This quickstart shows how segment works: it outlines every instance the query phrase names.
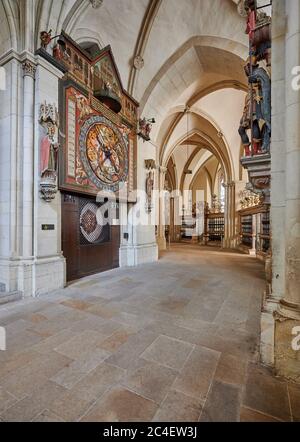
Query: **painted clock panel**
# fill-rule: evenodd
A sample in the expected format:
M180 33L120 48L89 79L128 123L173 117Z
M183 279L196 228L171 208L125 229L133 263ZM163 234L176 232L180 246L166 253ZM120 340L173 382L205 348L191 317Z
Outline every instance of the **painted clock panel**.
M114 193L116 198L126 199L130 202L136 202L135 188L136 184L136 130L124 123L121 117L114 114L98 101L94 107L94 100L90 99L76 88L67 83L63 86L64 104L60 111L66 116L59 131L62 135L60 140L63 147L60 151L60 189L68 191L91 195L97 195L100 190L106 193Z
M114 124L102 116L90 116L81 127L79 139L79 147L81 159L86 173L91 182L99 189L116 192L127 182L128 176L128 147L121 133Z

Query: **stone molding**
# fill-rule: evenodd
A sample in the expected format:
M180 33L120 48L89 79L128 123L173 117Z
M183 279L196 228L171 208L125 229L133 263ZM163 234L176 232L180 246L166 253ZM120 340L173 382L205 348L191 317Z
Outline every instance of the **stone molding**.
M97 9L101 7L103 3L103 0L90 0L90 2L93 8L96 9Z

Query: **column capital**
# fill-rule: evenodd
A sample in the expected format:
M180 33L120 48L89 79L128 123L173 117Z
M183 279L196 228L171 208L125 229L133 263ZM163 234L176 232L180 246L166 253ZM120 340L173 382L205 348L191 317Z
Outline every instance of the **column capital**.
M167 167L161 166L158 167L160 173L162 174L166 174L167 170Z
M235 186L235 181L230 181L226 183L224 183L222 184L224 188L230 188Z
M36 71L36 65L28 59L26 59L22 64L23 73L23 77L28 76L32 77L34 80Z

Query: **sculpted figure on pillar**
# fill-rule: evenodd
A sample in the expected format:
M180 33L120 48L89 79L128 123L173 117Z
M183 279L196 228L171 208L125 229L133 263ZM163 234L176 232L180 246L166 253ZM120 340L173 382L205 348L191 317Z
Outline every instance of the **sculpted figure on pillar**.
M264 60L267 66L270 66L271 36L271 18L267 16L265 12L257 10L257 5L255 0L244 0L242 3L243 9L247 15L247 23L246 32L249 37L249 56L245 68L245 72L248 78L249 88L245 101L245 105L242 118L240 122L239 132L245 149L245 156L255 155L263 153L269 153L270 149L271 131L271 80L269 75L265 68L259 65L259 62ZM251 142L247 131L249 130L251 133Z
M152 159L148 159L150 160L145 160L145 166L148 172L147 173L145 189L146 189L146 211L147 213L151 213L153 206L153 200L154 180L155 177L154 172L155 167L156 169L155 161Z
M261 153L266 153L270 151L271 129L271 80L265 69L256 64L255 64L249 76L249 82L253 87L253 99L255 110L255 114L253 117L253 129L254 153L263 152Z
M53 105L42 103L40 109L39 122L43 130L40 143L40 174L41 178L40 187L42 198L49 203L54 198L56 193L57 162L59 146L58 139L58 115L56 107Z
M250 87L245 99L245 104L242 117L240 121L239 133L241 137L245 150L245 155L248 156L252 153L254 155L261 153L266 153L270 151L271 129L271 80L265 69L261 67L255 62L251 66L249 61L245 67L246 74L248 77ZM251 142L246 130L252 130L252 141L251 152L250 149Z

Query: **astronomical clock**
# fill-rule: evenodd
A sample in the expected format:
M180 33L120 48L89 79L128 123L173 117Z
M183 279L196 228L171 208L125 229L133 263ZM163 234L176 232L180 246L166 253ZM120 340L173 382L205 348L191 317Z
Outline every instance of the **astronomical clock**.
M88 178L97 188L103 188L116 193L121 185L127 181L128 173L128 145L119 129L112 123L104 117L98 116L92 116L85 121L80 130L79 143L80 157Z
M67 72L61 83L61 104L60 115L63 115L61 131L61 144L64 148L60 152L60 164L59 183L60 189L92 195L96 195L100 192L120 200L135 201L136 172L137 118L138 103L123 89L118 71L110 47L105 48L96 59L92 60L84 51L65 34L63 34L66 47L63 53L56 52L59 62L63 64Z
M66 34L62 33L59 46L54 49L53 60L65 74L60 81L59 102L59 188L61 192L62 208L62 248L67 264L67 280L73 280L83 276L117 267L119 263L120 231L119 225L113 222L108 214L110 209L114 208L114 221L119 217L119 203L136 202L136 176L137 116L138 104L123 88L116 64L110 47L103 49L97 57L93 58L81 48Z

